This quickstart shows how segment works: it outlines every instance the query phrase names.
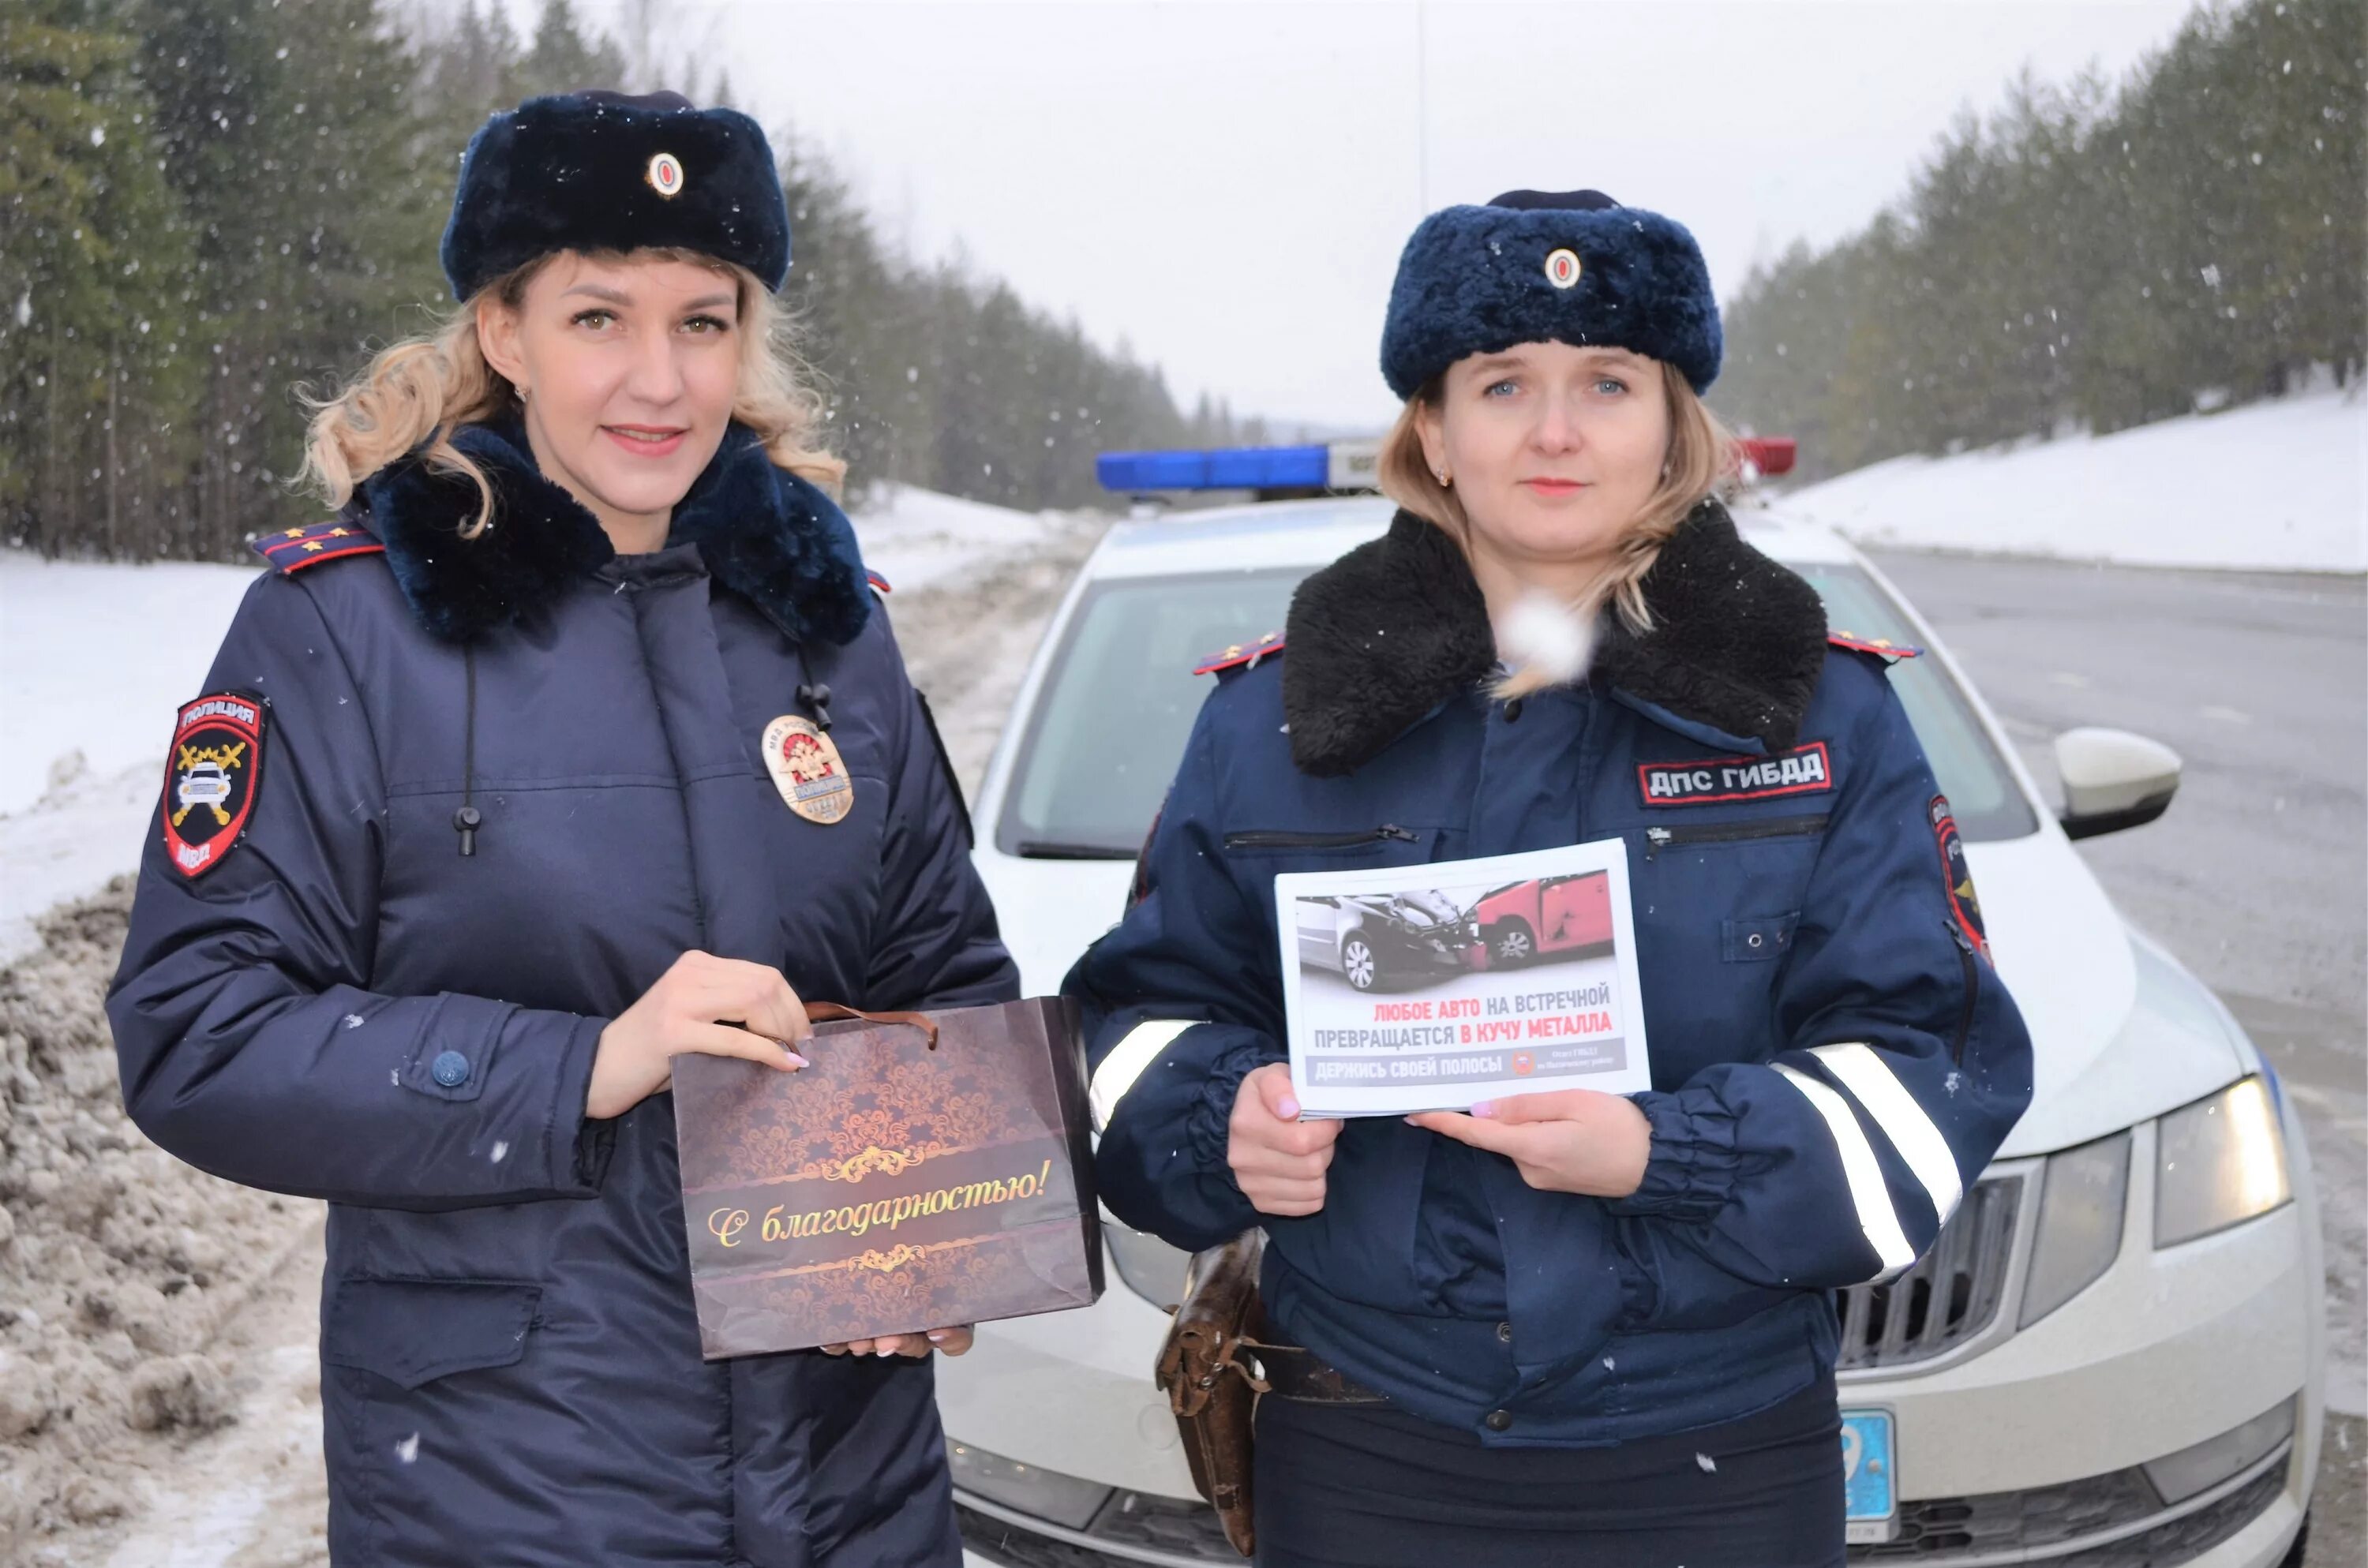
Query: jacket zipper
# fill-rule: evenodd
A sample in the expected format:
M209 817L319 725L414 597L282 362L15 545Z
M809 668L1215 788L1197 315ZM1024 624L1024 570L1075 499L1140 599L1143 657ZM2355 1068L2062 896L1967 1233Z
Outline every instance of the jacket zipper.
M1962 1068L1977 1001L1979 980L1979 967L1970 942L1962 930L1951 922L1949 928L1958 949L1964 978L1964 999L1951 1053L1953 1065Z
M1368 831L1323 834L1292 832L1283 830L1246 830L1225 834L1223 843L1225 849L1272 848L1324 848L1345 847L1382 841L1418 842L1418 835L1395 824L1385 824Z
M1655 859L1661 848L1672 845L1733 842L1804 835L1823 831L1829 818L1822 813L1698 826L1649 827L1645 830L1648 844L1646 860Z

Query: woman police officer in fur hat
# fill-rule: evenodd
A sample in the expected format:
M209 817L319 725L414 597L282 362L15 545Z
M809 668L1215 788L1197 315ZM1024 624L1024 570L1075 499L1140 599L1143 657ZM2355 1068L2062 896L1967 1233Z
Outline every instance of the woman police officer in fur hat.
M131 1114L167 1151L233 1181L330 1201L321 1343L331 1557L339 1563L952 1565L960 1561L928 1355L967 1346L967 1330L703 1365L689 1285L667 1081L674 1054L703 1051L796 1070L807 997L882 1008L962 1006L1014 997L1017 979L967 856L962 809L839 510L820 489L841 466L813 445L817 409L772 342L790 232L771 152L753 120L678 98L591 93L537 99L492 119L471 143L441 256L461 310L440 334L390 347L314 420L310 459L339 517L257 542L271 568L245 597L200 697L184 709L110 1011Z
M1254 1486L1258 1561L1269 1565L1823 1568L1844 1561L1833 1290L1897 1274L1930 1242L2028 1101L2029 1039L1989 963L1970 894L1943 873L1952 823L1877 652L1832 645L1815 591L1746 543L1713 492L1734 459L1699 396L1719 367L1719 319L1699 249L1679 223L1595 193L1518 194L1432 214L1404 251L1383 333L1383 369L1406 407L1383 449L1383 486L1402 506L1387 534L1313 575L1293 598L1282 653L1227 669L1205 704L1139 872L1137 902L1069 976L1088 1017L1103 1201L1125 1221L1195 1250L1263 1225L1265 1338L1304 1348L1263 1354ZM1629 1097L1570 1089L1401 1119L1300 1121L1287 1069L1272 881L1277 873L1451 861L1615 837L1626 840L1654 1089Z

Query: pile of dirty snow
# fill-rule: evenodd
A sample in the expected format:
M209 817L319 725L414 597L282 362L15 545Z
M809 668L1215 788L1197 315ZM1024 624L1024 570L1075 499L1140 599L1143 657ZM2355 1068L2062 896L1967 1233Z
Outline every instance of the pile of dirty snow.
M131 889L121 881L98 896L55 911L40 921L39 954L0 971L0 1562L28 1562L44 1536L132 1512L142 1504L141 1477L168 1463L188 1436L232 1420L238 1380L231 1358L209 1354L224 1327L311 1235L317 1206L236 1187L193 1170L148 1142L124 1113L101 999L123 942Z
M894 591L961 587L1003 562L1036 553L1076 526L1076 520L1058 514L1029 513L905 485L881 484L852 499L851 516L866 567L887 580Z

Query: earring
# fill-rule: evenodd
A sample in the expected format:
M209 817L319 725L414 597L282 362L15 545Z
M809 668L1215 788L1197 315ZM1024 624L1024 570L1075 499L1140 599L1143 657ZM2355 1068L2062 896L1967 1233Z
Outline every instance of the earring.
M1435 471L1435 477L1440 486L1445 487L1451 484L1450 475L1444 469Z

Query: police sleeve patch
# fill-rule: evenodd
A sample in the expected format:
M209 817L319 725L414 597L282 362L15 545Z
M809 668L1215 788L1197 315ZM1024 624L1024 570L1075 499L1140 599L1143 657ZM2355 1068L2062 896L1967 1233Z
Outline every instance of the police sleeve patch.
M1956 823L1945 796L1936 794L1928 804L1928 813L1941 855L1952 915L1967 944L1986 961L1992 961L1986 928Z
M1641 802L1648 808L1724 804L1831 791L1834 786L1827 744L1818 740L1770 756L1733 756L1640 764L1637 768Z
M217 867L240 842L251 820L256 798L265 738L268 704L245 692L225 691L203 695L179 710L167 762L161 812L165 845L171 866L187 880L194 881Z

